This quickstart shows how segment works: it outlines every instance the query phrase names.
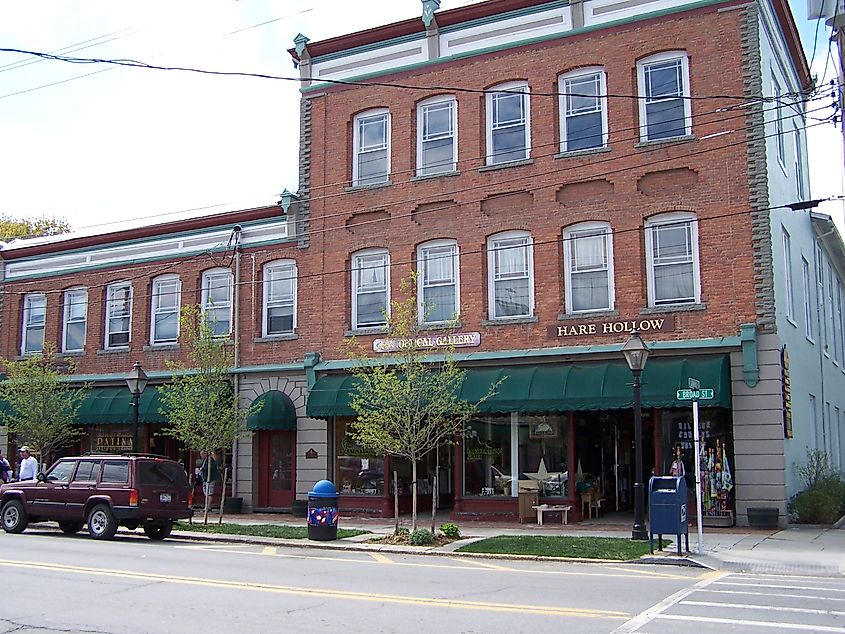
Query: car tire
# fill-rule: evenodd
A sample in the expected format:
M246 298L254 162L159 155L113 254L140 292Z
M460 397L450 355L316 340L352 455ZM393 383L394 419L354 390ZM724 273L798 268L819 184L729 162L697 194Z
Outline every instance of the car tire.
M27 528L29 521L26 511L22 502L18 500L10 500L3 506L2 515L2 526L5 531L9 533L21 533Z
M118 527L118 522L108 505L101 504L92 508L88 515L87 522L89 535L96 539L110 539L114 537Z
M59 527L64 534L68 535L72 535L77 533L84 527L84 522L68 520L58 522Z
M172 523L169 522L165 524L148 524L143 527L144 532L149 539L157 541L163 540L171 534L173 528Z

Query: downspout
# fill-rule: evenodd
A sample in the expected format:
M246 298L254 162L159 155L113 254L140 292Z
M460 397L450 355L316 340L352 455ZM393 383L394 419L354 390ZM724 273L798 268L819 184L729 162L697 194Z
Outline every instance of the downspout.
M233 337L234 341L233 352L233 386L238 399L240 398L240 379L238 371L240 364L240 297L241 275L241 225L236 225L234 229L234 282L233 299L234 303L233 312ZM233 454L232 459L232 497L237 497L238 450L239 439L235 438L232 449Z

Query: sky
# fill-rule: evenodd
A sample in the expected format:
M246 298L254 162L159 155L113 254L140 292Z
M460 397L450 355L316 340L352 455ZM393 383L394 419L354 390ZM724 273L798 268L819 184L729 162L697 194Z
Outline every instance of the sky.
M277 203L282 189L297 190L299 83L294 81L219 76L42 60L14 53L0 53L0 214L21 217L53 216L66 219L79 233L95 233L192 216ZM130 2L107 0L6 0L0 4L0 47L84 57L137 60L157 65L298 77L287 50L300 31L314 41L421 15L421 0L149 0ZM843 194L841 135L831 125L808 130L812 195L818 197ZM807 21L805 1L790 2L809 59L812 53L816 22ZM820 75L825 66L830 30L821 23L813 69ZM845 229L841 201L820 206ZM441 10L477 3L481 0L442 0Z

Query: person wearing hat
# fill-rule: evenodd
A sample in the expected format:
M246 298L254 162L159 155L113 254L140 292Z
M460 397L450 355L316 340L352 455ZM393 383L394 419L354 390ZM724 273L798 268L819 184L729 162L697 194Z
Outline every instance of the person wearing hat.
M19 466L19 481L32 480L36 480L38 469L38 463L36 459L30 455L30 450L28 446L25 445L20 448L21 460Z

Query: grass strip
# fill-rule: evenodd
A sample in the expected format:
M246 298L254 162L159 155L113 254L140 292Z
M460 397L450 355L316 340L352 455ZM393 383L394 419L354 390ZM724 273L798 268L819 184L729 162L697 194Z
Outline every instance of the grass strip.
M633 541L629 539L608 537L570 536L516 536L505 535L489 538L469 544L458 549L461 552L526 555L588 559L599 559L625 561L636 559L649 552L649 542Z
M175 530L206 533L237 535L291 539L307 539L307 526L292 526L269 524L246 524L226 523L222 524L212 523L205 525L198 523L189 524L184 522L179 522L174 525ZM338 539L355 536L371 532L367 530L338 528Z

